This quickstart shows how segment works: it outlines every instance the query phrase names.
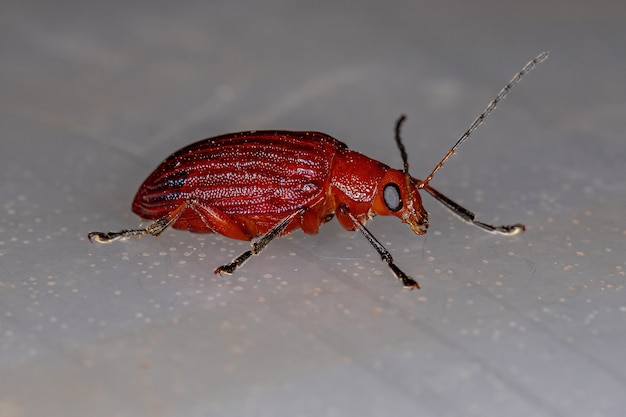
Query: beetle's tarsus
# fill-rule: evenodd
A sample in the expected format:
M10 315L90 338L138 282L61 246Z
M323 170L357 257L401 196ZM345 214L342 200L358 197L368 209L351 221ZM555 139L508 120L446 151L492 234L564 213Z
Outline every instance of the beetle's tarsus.
M110 237L111 233L97 232L90 232L87 236L88 240L93 243L95 242L102 243L108 243L118 238L116 238Z
M117 240L123 239L127 237L136 235L145 234L145 229L138 230L132 229L134 230L123 230L116 232L91 232L86 236L90 242L105 243L110 243Z
M388 261L389 266L398 279L402 281L404 287L411 290L416 289L420 289L419 284L413 279L405 273L392 262Z
M226 264L228 265L223 265L219 267L214 270L214 274L218 275L222 275L225 274L230 275L235 271L236 267L234 267L230 264Z
M501 232L500 233L508 235L515 235L521 232L524 232L526 229L525 225L521 224L517 223L519 224L501 226L497 229L502 229L497 231Z
M254 254L253 251L250 250L243 253L236 258L230 263L219 267L214 270L214 273L217 274L222 275L222 273L228 274L228 275L232 274L235 270L241 266Z
M418 283L414 280L410 278L403 280L403 284L404 288L406 288L410 290L416 289L420 289L421 288Z

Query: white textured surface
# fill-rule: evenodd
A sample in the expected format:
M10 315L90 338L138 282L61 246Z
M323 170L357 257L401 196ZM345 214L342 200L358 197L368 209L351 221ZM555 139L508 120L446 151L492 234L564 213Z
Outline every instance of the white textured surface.
M153 2L49 2L36 5L6 0L0 10L0 416L9 416L439 416L622 416L626 411L626 307L624 254L626 247L626 82L626 12L622 2L480 2L470 7L447 2L258 2L221 4ZM362 238L330 222L317 237L299 233L276 242L232 278L214 277L211 270L245 249L247 244L208 235L168 232L158 239L145 238L105 245L90 245L84 236L91 230L114 230L139 224L128 208L138 186L160 160L188 142L230 131L272 128L324 131L384 163L401 166L393 141L393 121L403 112L410 118L403 129L414 176L424 176L505 82L527 61L546 48L552 58L527 78L434 179L432 185L477 213L484 222L527 224L528 232L515 238L494 237L457 221L427 195L423 200L432 217L429 233L419 238L394 219L376 218L369 228L392 250L398 264L422 283L422 291L404 291Z

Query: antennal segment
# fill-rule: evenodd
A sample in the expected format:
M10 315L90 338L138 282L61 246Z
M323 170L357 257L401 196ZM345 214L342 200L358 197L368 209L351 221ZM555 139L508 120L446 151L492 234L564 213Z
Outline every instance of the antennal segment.
M396 122L395 131L395 139L398 147L400 151L403 162L403 169L405 174L408 174L409 170L408 157L405 147L402 142L401 135L401 127L406 119L406 115L402 114Z
M409 169L408 156L405 148L402 142L401 135L401 127L403 123L406 119L406 115L402 114L399 118L396 123L395 130L395 139L398 147L400 151L403 162L403 168L405 179L405 186L408 193L408 197L409 201L413 201L413 194L411 184L411 177L409 173Z
M487 106L484 110L473 122L468 129L458 140L455 144L435 167L425 180L419 181L418 188L424 188L432 179L434 175L453 154L460 145L481 125L482 125L486 117L496 108L498 104L509 92L527 73L531 71L540 63L546 60L549 54L548 52L543 52L524 66L500 91L497 95Z

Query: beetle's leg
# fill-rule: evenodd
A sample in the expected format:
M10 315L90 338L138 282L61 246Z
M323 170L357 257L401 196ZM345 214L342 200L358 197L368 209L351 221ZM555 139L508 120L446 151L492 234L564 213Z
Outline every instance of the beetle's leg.
M343 214L347 215L353 223L356 228L360 231L381 257L381 260L387 262L387 263L394 274L398 279L402 281L404 287L409 289L420 288L419 284L405 273L398 267L394 264L392 255L390 253L371 233L366 227L362 225L354 215L350 212L348 207L344 205L339 207L339 211Z
M239 267L243 265L251 256L259 254L267 245L271 241L281 233L291 222L295 218L303 214L308 208L303 207L286 217L277 224L264 235L257 240L253 241L251 250L246 251L230 262L229 264L223 265L215 269L214 273L217 274L223 274L221 273L231 274Z
M119 239L121 239L133 236L140 236L149 233L157 237L163 230L169 226L172 222L164 218L160 218L152 223L145 228L139 229L125 229L114 232L90 232L87 237L90 241L94 241L100 243L109 243Z
M244 240L250 240L251 236L247 231L242 229L241 225L237 224L231 217L216 207L197 201L197 199L191 199L189 203L189 208L194 211L197 216L204 224L207 228L213 232L233 239Z
M138 229L126 229L115 232L90 232L87 237L91 242L95 241L99 243L109 243L116 240L134 236L139 236L149 234L156 236L160 235L163 231L177 220L190 203L186 201L174 210L163 217L155 221L144 228Z
M464 221L478 227L491 233L507 235L514 235L525 230L525 226L523 224L519 224L495 226L480 222L475 220L475 214L456 203L427 184L423 188L438 201L449 209Z

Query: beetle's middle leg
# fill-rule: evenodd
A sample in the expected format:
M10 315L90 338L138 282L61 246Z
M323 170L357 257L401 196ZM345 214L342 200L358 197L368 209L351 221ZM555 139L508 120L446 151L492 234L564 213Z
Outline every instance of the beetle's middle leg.
M240 255L228 264L216 268L214 272L216 274L220 274L224 273L229 274L233 273L236 269L244 264L251 256L259 254L267 245L271 241L276 237L297 217L302 215L307 209L306 207L302 207L282 220L266 233L258 239L252 242L252 248Z

